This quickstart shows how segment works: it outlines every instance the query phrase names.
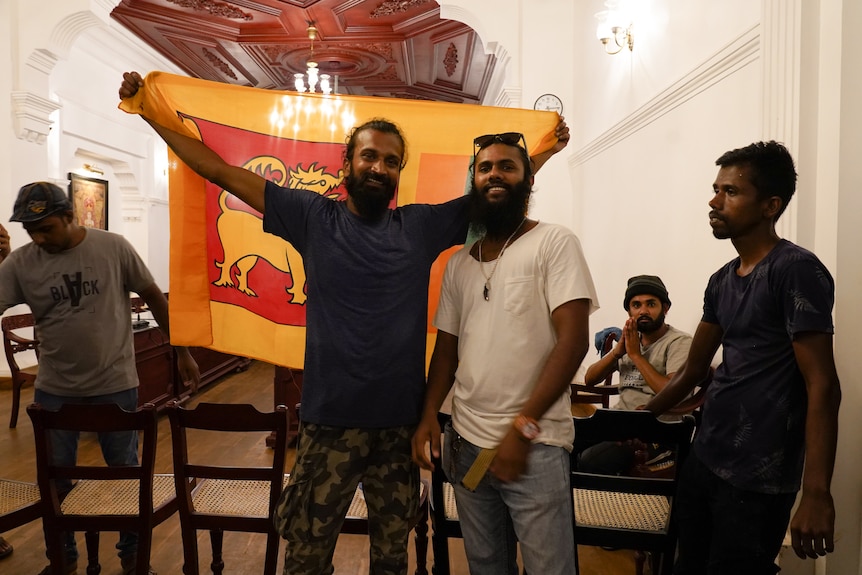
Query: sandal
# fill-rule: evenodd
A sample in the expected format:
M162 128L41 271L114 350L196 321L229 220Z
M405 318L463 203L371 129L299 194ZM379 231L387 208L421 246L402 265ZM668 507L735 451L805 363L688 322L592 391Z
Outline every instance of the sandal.
M4 537L0 537L0 559L7 557L12 554L13 550L13 546L6 541Z

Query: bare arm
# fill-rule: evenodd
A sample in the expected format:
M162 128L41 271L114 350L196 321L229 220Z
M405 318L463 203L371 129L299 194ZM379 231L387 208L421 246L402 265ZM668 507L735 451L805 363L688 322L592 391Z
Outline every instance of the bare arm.
M594 386L602 382L611 374L619 369L619 361L625 354L625 334L624 332L612 350L588 368L585 375L585 384L588 386Z
M807 332L796 335L793 342L795 357L805 381L808 400L805 429L805 446L806 452L800 503L790 525L793 549L800 558L821 556L834 550L834 533L835 509L831 494L831 484L836 452L838 428L838 414L841 397L840 385L833 357L832 334Z
M170 339L168 300L157 284L153 283L138 294L146 304L160 328ZM178 369L183 380L190 383L192 391L196 391L200 381L200 372L197 364L186 347L182 346L176 346Z
M645 381L654 394L661 392L665 387L675 373L661 374L655 368L642 354L637 329L637 320L629 318L626 323L623 330L626 353L643 377Z
M201 141L177 132L144 117L143 119L150 125L185 164L199 175L235 195L251 207L262 213L264 209L264 201L265 179L243 168L230 165ZM143 80L137 72L125 73L119 92L121 98L132 97L143 85Z
M430 451L436 457L440 457L440 427L437 418L437 414L453 384L458 363L458 337L443 331L438 331L435 346L429 367L428 383L423 408L422 418L412 439L412 455L415 463L425 469L432 470L433 466L426 452L426 445L430 444Z
M574 375L584 358L589 348L589 319L590 301L586 299L578 299L562 304L552 312L551 317L557 340L540 373L533 392L521 411L521 415L538 420L567 390ZM521 435L512 427L499 446L497 454L488 469L501 481L514 481L524 472L530 444L522 439Z
M701 321L694 335L688 357L684 365L667 383L663 390L647 403L645 409L659 415L676 405L691 393L694 388L708 376L711 363L716 351L721 343L723 332L719 325Z

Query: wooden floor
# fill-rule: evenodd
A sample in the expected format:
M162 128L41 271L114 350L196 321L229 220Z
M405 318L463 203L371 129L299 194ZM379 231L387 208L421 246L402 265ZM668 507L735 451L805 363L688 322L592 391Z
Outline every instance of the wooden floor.
M25 481L35 481L35 461L31 424L23 408L32 401L32 388L23 390L21 412L17 429L7 429L12 395L8 383L0 384L0 474L6 478ZM253 362L247 371L225 377L208 388L191 402L251 403L261 410L272 408L273 366L260 362ZM37 521L2 534L16 549L11 556L0 561L0 575L36 575L46 564L41 524ZM265 538L258 534L226 533L224 544L225 575L258 575L262 572ZM182 574L182 547L178 516L175 515L154 529L151 565L161 575ZM634 563L630 551L609 551L583 546L579 548L581 573L585 575L633 575ZM368 573L368 537L355 535L341 535L334 556L335 573L341 575L363 575ZM198 440L196 447L205 451L226 453L231 457L252 464L264 463L268 457L263 435L236 441L232 445L216 444L204 438ZM100 557L103 575L117 575L121 573L115 549L116 536L106 532L102 537ZM167 417L161 417L156 472L171 473L171 448ZM451 575L467 575L468 571L461 540L450 540ZM199 533L202 573L209 573L209 542L206 533ZM98 445L93 437L83 437L79 457L99 457ZM411 544L410 573L414 572L416 558ZM433 558L429 545L427 562L430 573ZM84 553L83 535L79 534L79 552ZM84 574L85 561L83 557L79 562L79 573ZM293 462L292 451L287 462L288 470Z

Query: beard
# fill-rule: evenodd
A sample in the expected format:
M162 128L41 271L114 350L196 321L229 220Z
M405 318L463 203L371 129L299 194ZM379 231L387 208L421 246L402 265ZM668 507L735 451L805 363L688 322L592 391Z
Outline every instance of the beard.
M500 202L492 203L488 201L484 191L477 188L474 180L471 187L470 196L470 221L476 232L494 238L499 238L507 236L521 223L527 212L532 191L530 182L526 179L513 186L495 182L493 186L504 187L507 192L504 199Z
M647 316L638 319L637 324L638 331L642 333L652 333L660 329L664 325L665 319L665 314L661 313L655 320Z
M362 217L372 219L377 219L385 213L395 195L396 185L387 175L367 171L357 177L353 174L352 167L344 179L345 188L355 207ZM379 185L369 185L373 182Z

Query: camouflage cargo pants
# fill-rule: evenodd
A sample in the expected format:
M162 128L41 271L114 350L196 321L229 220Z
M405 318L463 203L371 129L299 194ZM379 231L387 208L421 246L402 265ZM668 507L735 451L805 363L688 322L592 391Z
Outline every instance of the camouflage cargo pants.
M332 559L339 532L357 486L361 480L368 510L370 546L370 574L375 575L406 575L407 568L408 522L418 512L419 473L411 458L411 438L414 430L413 426L379 429L342 428L303 423L298 436L296 462L288 483L277 506L274 519L277 530L286 540L284 575L327 575L333 572Z

